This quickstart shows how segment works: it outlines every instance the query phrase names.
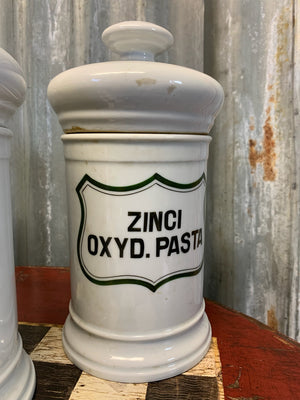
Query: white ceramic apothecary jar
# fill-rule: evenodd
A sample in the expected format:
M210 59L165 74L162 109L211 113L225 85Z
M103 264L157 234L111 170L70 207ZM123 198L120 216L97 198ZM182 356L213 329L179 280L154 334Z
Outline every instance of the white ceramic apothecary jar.
M74 68L55 77L49 85L48 96L65 133L62 137L65 152L69 219L71 278L71 293L70 312L63 330L63 344L67 355L77 366L90 373L106 379L127 382L143 382L163 379L180 373L194 366L206 353L210 345L211 331L203 299L203 267L206 173L209 143L211 138L207 135L223 102L223 90L215 80L199 72L183 67L154 62L154 56L168 48L173 42L173 36L163 28L146 22L130 21L112 26L105 30L102 37L111 50L120 54L120 61L95 64Z
M28 400L32 398L35 387L35 374L32 361L23 349L21 337L18 332L14 261L10 182L10 158L12 133L7 127L7 121L14 114L16 110L23 102L25 97L26 85L21 68L13 58L4 50L0 48L0 188L0 293L0 400Z

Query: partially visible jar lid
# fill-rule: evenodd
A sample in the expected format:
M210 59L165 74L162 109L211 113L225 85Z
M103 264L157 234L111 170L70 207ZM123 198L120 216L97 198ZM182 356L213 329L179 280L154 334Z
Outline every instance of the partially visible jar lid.
M0 48L0 126L6 126L9 118L14 114L16 110L23 102L25 98L26 88L26 83L24 79L23 72L21 68L15 59L8 53L4 49Z
M163 63L153 62L155 56L168 48L173 42L173 37L171 33L162 27L147 22L135 21L128 21L111 26L103 32L102 39L109 48L120 55L120 61L112 61L81 66L65 71L54 78L50 83L48 89L48 98L59 119L65 133L102 132L136 132L143 133L147 132L160 133L168 132L173 133L209 133L216 116L222 105L224 96L222 87L216 80L198 71L184 67Z

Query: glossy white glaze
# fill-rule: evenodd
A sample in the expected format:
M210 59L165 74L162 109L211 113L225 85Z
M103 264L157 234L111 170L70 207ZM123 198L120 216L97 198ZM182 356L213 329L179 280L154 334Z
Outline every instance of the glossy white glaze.
M159 27L155 30L149 29L155 25L140 22L137 26L133 23L121 23L109 28L103 33L103 37L110 46L121 54L124 61L116 62L108 62L77 67L64 72L55 77L50 83L48 89L48 96L63 128L66 133L79 132L166 132L189 133L208 133L223 102L223 90L219 83L212 78L202 73L185 67L148 61L153 59L153 53L167 48L172 42L172 36L164 29ZM120 44L117 40L122 38ZM134 50L137 45L138 51Z
M127 22L109 28L102 36L126 61L90 65L67 71L54 79L48 87L49 98L67 135L63 135L68 195L71 275L71 292L70 313L64 327L63 342L66 353L75 364L86 371L102 378L126 382L144 382L167 378L191 368L204 356L210 344L211 330L205 311L203 295L204 241L206 170L210 137L194 133L208 132L223 101L223 91L213 79L195 71L175 66L150 62L152 52L160 51L172 42L172 36L162 28L140 22Z
M21 68L14 58L4 50L5 49L0 48L0 126L6 126L7 121L14 113L19 106L23 103L25 96L26 89L26 85Z
M26 400L32 398L35 385L35 374L32 362L29 357L24 351L22 347L22 339L18 333L16 297L13 249L12 220L11 209L10 179L9 168L11 131L5 127L0 127L0 245L0 252L1 256L0 261L0 398L4 400ZM0 49L0 124L4 125L9 117L24 100L25 94L25 82L20 68L14 59L2 49Z
M64 348L70 359L82 369L103 378L127 382L141 382L167 378L188 369L203 357L210 343L210 327L204 312L203 289L204 209L205 181L197 188L185 189L169 187L159 180L135 190L129 190L132 186L146 181L155 174L171 182L182 184L191 184L205 174L210 137L201 135L143 134L101 134L69 134L63 136L66 165L67 189L68 193L72 299L70 305L70 316L66 322L63 337ZM173 216L168 220L169 226L157 227L155 222L151 233L149 212L162 212L182 210L180 227L170 229L177 218ZM130 231L129 226L133 221L128 212L141 212L141 218L135 226L136 231ZM192 232L202 227L202 243L198 247ZM143 242L144 250L140 251L138 243L132 255L132 242ZM104 255L102 241L107 241L112 238ZM189 251L182 239L188 231ZM92 178L78 190L85 175ZM116 240L124 244L122 256ZM119 194L117 188L126 189ZM148 224L144 221L148 212ZM107 188L97 187L103 183Z
M173 35L167 30L157 25L148 22L134 21L126 21L109 27L102 33L102 39L106 46L119 55L122 60L131 60L154 61L155 56L169 48L174 43Z

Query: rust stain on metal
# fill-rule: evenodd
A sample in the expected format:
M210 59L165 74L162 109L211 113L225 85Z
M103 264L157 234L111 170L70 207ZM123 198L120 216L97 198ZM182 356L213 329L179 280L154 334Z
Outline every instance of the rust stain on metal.
M270 106L266 111L267 116L263 128L264 133L263 144L263 150L259 152L256 148L257 143L256 140L252 139L249 140L249 162L253 173L258 163L262 164L264 170L264 174L263 179L266 181L274 181L276 178L276 171L275 166L276 156L275 147L276 145L274 137L274 131L271 123ZM274 102L274 98L272 95L269 102ZM250 126L250 130L254 130Z
M275 330L278 330L278 321L276 317L276 313L274 307L271 307L267 312L267 325L271 328Z
M276 151L275 131L274 127L278 125L279 121L277 116L280 110L281 116L283 112L280 108L281 102L282 88L280 84L281 78L290 64L290 55L288 42L290 26L289 20L290 10L288 7L283 7L276 21L276 45L274 54L275 72L272 76L272 81L267 85L268 97L268 106L266 110L266 116L263 128L263 138L260 144L254 139L249 139L249 160L252 174L254 172L258 164L262 165L264 173L263 177L264 181L275 181L277 174L275 166L277 156ZM254 125L250 118L249 130L254 132ZM273 111L271 116L271 110Z
M256 147L256 140L250 139L249 142L249 159L252 170L252 173L254 170L258 162L261 162L261 154L257 152Z
M279 16L277 28L278 39L278 43L276 57L276 63L279 68L282 68L284 62L289 62L289 56L287 51L288 47L288 37L287 33L290 28L290 25L288 19L287 21L287 16L291 14L290 13L289 8L283 8L281 15Z
M250 116L250 120L249 129L252 131L256 130L255 129L255 120L254 116Z
M263 142L264 154L263 164L264 170L264 180L270 181L274 181L276 177L275 166L276 155L275 150L275 144L273 128L272 128L270 115L269 114L263 127L264 131L264 138Z

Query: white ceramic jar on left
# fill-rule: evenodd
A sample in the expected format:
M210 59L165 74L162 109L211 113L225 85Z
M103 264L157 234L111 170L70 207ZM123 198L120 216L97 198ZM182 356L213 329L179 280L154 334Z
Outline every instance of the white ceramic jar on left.
M12 224L9 163L12 132L6 127L8 119L23 102L25 97L26 86L22 71L17 62L4 50L0 48L0 188L0 284L0 400L28 400L32 398L35 387L35 373L32 361L23 349L22 340L18 329L14 264Z

